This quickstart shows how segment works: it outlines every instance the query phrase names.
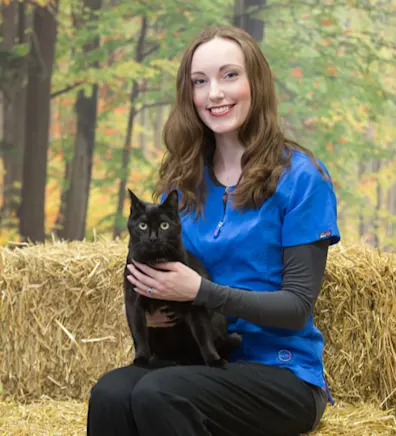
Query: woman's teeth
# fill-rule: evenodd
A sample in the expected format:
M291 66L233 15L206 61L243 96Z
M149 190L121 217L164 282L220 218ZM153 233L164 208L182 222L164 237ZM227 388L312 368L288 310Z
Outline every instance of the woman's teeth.
M211 108L210 111L215 114L220 114L225 112L229 110L233 106L228 105L228 106L217 107L215 108Z

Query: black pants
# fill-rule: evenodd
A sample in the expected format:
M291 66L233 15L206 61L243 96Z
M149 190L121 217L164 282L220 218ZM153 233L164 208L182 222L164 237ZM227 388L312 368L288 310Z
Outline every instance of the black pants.
M287 369L264 365L244 362L230 364L226 370L202 366L172 366L151 370L139 367L129 366L116 369L102 376L92 390L89 402L87 436L262 436L271 435L294 436L309 431L315 421L316 415L312 386L303 382Z

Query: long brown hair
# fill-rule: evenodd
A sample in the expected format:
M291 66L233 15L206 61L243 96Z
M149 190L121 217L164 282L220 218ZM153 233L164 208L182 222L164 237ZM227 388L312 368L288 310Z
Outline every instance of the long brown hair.
M191 78L191 64L194 53L198 46L217 37L233 40L241 46L245 59L245 66L251 89L251 106L245 121L239 130L239 140L246 147L241 159L242 172L240 181L233 192L232 197L236 208L257 208L275 192L279 178L286 167L290 166L291 156L291 149L298 149L313 158L312 153L292 140L285 138L278 124L277 111L277 104L272 74L268 63L256 42L248 33L239 28L228 26L209 28L200 33L184 52L178 72L176 83L176 101L165 124L163 134L166 150L159 171L159 179L153 197L157 199L164 192L168 192L172 189L180 189L182 193L181 210L190 213L194 211L199 215L201 213L206 191L204 183L204 165L213 154L215 147L214 133L203 124L193 104L193 90ZM323 173L317 163L318 169Z

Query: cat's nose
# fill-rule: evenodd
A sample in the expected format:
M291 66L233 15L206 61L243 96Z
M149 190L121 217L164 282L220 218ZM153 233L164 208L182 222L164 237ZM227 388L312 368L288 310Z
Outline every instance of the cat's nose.
M155 241L157 238L156 234L154 233L155 232L151 233L150 238L149 236L150 241Z

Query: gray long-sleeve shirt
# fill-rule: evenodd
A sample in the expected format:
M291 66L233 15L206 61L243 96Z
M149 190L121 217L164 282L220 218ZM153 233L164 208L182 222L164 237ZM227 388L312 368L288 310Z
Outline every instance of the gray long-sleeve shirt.
M234 316L259 325L297 330L302 329L311 314L319 293L323 278L327 258L328 246L328 240L323 240L308 244L283 248L283 260L284 268L282 284L278 292L257 292L238 289L216 284L203 278L197 297L193 302L197 305L202 305L209 309L214 309L228 316Z

